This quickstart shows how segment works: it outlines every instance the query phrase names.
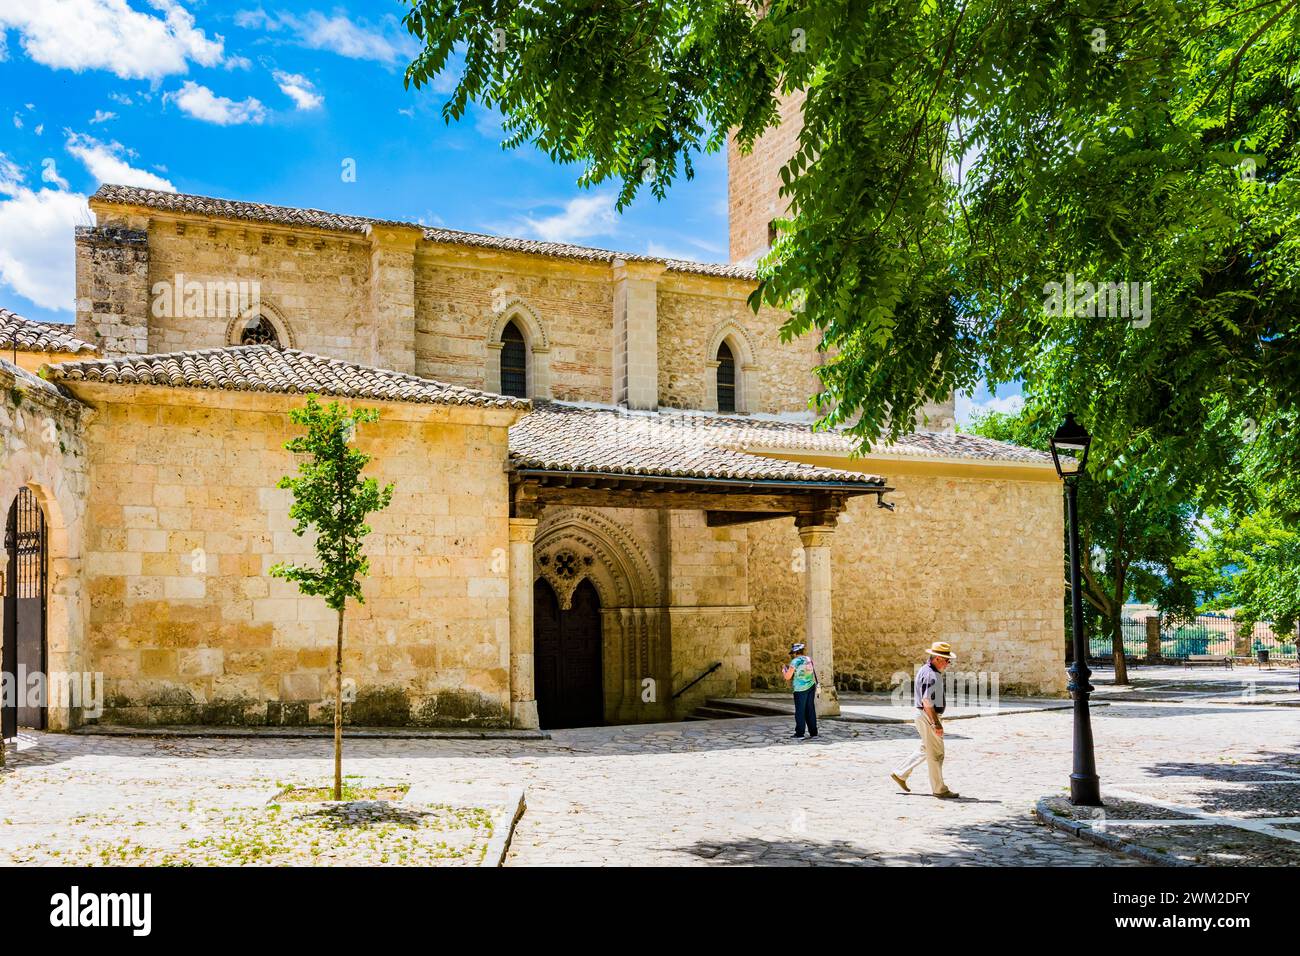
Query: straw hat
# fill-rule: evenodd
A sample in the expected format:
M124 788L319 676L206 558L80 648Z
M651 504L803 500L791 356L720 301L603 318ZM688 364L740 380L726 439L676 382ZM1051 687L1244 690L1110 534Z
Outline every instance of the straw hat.
M930 647L926 653L928 657L938 657L950 660L955 657L948 642L936 641Z

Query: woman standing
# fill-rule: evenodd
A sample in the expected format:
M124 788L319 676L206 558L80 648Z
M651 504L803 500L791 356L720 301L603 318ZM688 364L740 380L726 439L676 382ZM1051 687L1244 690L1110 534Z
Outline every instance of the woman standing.
M805 643L794 643L790 648L791 661L782 668L782 678L792 685L795 709L795 732L792 736L796 739L803 739L806 722L810 737L818 737L816 714L816 699L818 680L813 660L804 653Z

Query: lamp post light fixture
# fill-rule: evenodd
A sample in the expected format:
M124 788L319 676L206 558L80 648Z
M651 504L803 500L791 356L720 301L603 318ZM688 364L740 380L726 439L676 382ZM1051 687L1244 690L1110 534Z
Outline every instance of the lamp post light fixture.
M1050 449L1057 472L1065 487L1068 517L1073 662L1068 669L1070 680L1068 688L1074 700L1073 768L1070 778L1071 804L1081 806L1102 806L1099 780L1095 767L1094 746L1090 720L1089 695L1093 688L1089 681L1091 672L1087 664L1087 648L1084 637L1078 525L1077 486L1086 466L1091 437L1085 428L1076 421L1073 414L1067 414L1065 422L1057 429L1050 442Z

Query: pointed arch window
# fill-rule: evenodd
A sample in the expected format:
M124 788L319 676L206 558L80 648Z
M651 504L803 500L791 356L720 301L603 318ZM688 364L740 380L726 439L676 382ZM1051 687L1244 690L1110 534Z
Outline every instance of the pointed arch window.
M501 338L500 373L501 392L505 395L520 398L527 398L527 348L523 334L515 322L511 321L503 329Z
M719 346L716 358L718 363L717 370L717 403L718 411L722 413L735 413L737 409L736 402L736 365L734 355L729 345L724 341Z
M258 315L245 326L240 335L239 345L269 345L279 348L283 347L277 331L272 323L264 316Z

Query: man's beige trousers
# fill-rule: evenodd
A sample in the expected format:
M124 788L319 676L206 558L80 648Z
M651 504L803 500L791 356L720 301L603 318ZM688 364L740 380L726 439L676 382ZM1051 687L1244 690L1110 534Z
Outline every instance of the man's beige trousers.
M945 792L946 788L943 780L942 769L945 752L943 739L937 735L929 719L921 711L914 721L921 738L919 747L895 773L905 781L913 770L923 762L927 763L931 789L934 794Z

